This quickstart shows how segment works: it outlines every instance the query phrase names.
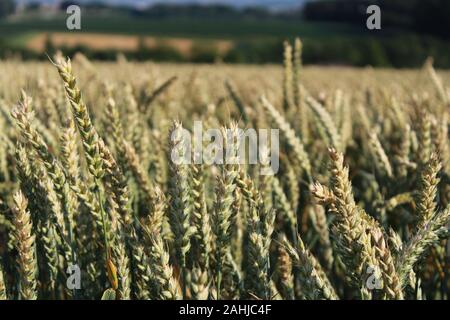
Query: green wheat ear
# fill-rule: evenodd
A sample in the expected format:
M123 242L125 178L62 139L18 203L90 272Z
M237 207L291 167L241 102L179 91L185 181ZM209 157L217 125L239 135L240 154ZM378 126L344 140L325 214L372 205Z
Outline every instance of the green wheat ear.
M36 278L37 270L37 262L35 258L35 237L32 231L32 226L30 213L27 209L28 201L23 194L22 191L18 191L13 197L14 205L12 209L14 214L13 223L14 223L15 231L14 235L18 254L18 261L20 277L20 298L24 300L33 300L37 299L37 282Z

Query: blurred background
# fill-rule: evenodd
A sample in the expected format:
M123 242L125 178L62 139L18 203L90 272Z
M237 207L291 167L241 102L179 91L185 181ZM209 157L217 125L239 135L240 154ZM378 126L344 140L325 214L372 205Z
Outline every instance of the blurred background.
M304 44L304 64L341 65L408 68L421 66L428 56L433 56L436 68L450 68L450 1L446 0L323 0L168 0L164 1L148 0L90 0L68 1L46 0L0 0L0 58L44 59L58 49L69 55L81 50L89 59L104 60L115 60L120 52L131 60L142 60L202 63L249 63L254 64L279 62L282 56L282 42L300 36ZM77 3L82 9L81 31L68 31L66 25L66 7ZM366 26L366 7L372 3L381 6L382 30L368 30Z

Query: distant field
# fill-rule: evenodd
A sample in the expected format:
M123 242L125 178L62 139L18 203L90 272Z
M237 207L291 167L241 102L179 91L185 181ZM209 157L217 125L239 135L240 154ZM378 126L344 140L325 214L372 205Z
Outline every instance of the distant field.
M369 34L364 24L354 25L335 23L312 22L301 20L274 18L215 18L197 18L189 17L179 18L169 17L159 18L137 17L121 12L92 14L87 12L82 15L82 31L67 31L66 26L66 16L61 14L30 14L11 17L5 20L0 20L0 55L4 56L17 50L25 59L44 59L44 49L50 38L52 45L70 55L79 50L93 60L114 60L118 51L124 51L129 59L142 61L148 59L160 61L208 63L219 60L229 63L273 63L279 61L281 44L285 40L301 37L304 42L304 63L309 64L332 64L362 66L369 65L377 67L412 67L421 65L428 56L433 56L437 66L444 67L450 66L450 58L447 57L448 47L445 43L420 41L414 34L398 34L393 30L387 30L381 35Z
M125 15L105 16L99 15L95 16L87 15L82 18L82 32L132 35L142 35L166 37L237 40L246 39L256 39L291 38L297 36L312 37L356 36L365 32L354 27L342 24L322 23L314 23L302 21L268 19L263 21L254 19L248 20L210 20L206 19L198 20L186 18L182 19L153 19L135 18ZM0 21L0 38L16 45L20 44L25 45L28 41L30 32L36 33L47 32L66 32L65 16L59 16L36 17L28 16Z
M162 46L171 48L188 58L196 46L207 46L216 50L223 55L233 47L233 42L230 40L214 40L196 39L173 37L168 38L164 37L140 36L113 34L87 33L67 33L61 32L49 33L43 32L41 33L34 33L21 38L27 48L37 52L41 52L45 51L47 41L50 40L53 45L57 47L64 47L71 48L83 46L95 50L108 50L110 49L124 51L132 51L137 50L140 44L144 45L148 48L156 48Z

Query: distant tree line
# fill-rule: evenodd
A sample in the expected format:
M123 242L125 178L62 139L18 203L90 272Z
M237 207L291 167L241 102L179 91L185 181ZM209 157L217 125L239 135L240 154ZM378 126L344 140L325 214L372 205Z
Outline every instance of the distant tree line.
M152 18L181 18L185 17L190 18L230 18L230 19L250 17L263 18L271 17L273 14L264 8L254 7L239 9L227 5L217 4L206 5L190 4L185 5L167 4L157 4L155 5L143 10L133 9L132 13L137 16Z
M76 4L86 9L95 10L106 10L127 12L134 16L139 17L156 19L173 18L225 18L236 19L248 17L261 18L274 17L278 15L262 7L249 7L241 9L222 4L211 4L207 5L191 4L170 4L158 3L145 8L134 8L127 6L111 6L106 3L99 2L81 3L75 0L68 0L61 2L60 7L64 11L69 5Z
M320 0L308 2L305 6L303 12L305 19L313 21L337 21L358 24L364 24L367 17L366 12L367 5L376 4L380 6L382 14L382 26L387 28L402 29L406 31L432 35L447 39L450 39L450 0Z
M0 0L0 18L2 18L14 12L15 4L14 0Z

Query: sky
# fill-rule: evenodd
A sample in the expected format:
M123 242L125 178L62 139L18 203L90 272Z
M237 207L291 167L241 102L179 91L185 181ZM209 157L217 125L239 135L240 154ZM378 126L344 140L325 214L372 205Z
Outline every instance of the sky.
M273 9L296 7L300 6L306 0L163 0L165 1L157 0L100 0L103 2L113 4L128 4L134 6L145 6L150 5L156 3L176 3L180 4L185 3L196 3L207 4L216 3L227 4L232 5L238 7L253 6L257 5L262 6ZM37 0L38 2L45 3L56 3L60 0ZM36 2L36 0L15 0L19 3ZM93 0L76 0L82 2L93 2Z

